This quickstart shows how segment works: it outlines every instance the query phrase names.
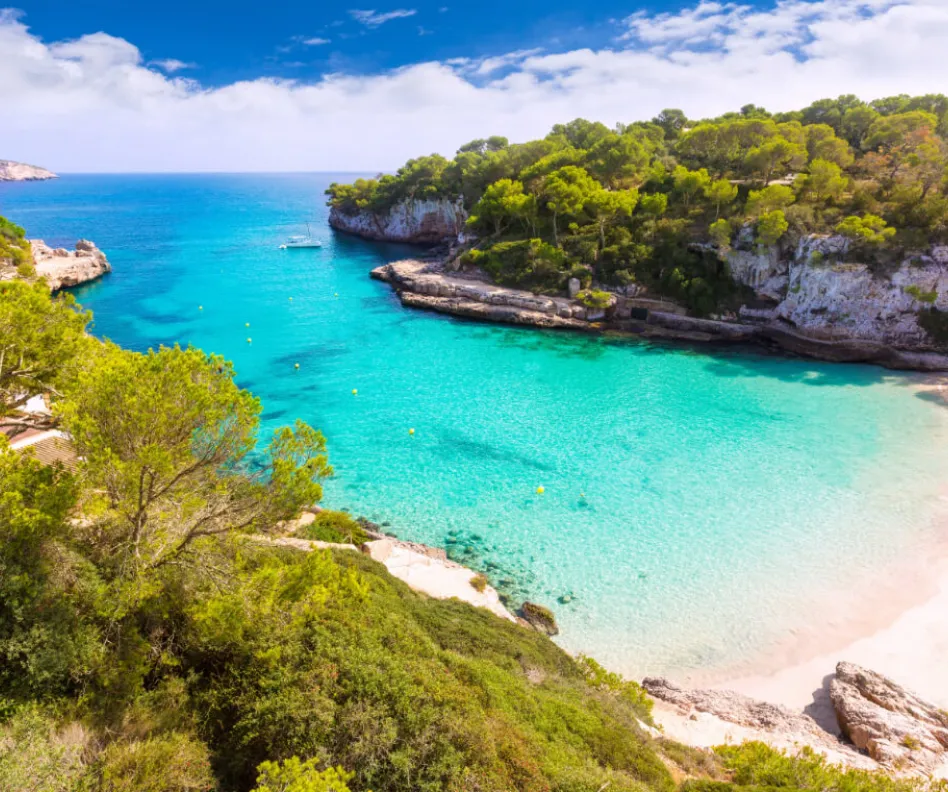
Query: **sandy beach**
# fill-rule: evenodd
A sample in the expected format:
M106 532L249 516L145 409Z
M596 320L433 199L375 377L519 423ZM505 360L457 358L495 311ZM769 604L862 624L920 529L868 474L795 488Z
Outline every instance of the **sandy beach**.
M870 592L856 592L827 605L817 619L821 627L809 634L793 635L761 664L772 671L740 673L711 683L709 687L733 690L758 699L807 711L825 725L834 722L826 693L823 681L832 674L837 662L845 660L875 670L908 687L934 703L948 708L948 675L944 672L948 651L948 483L933 516L936 540L917 557L897 563L886 577L877 581ZM945 418L948 422L948 380L943 377L926 377L912 385L921 397L943 402L946 408Z

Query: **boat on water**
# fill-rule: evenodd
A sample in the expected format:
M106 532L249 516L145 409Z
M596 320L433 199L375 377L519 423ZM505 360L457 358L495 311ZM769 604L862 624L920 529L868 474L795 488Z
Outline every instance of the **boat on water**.
M280 249L303 248L320 248L322 244L321 240L317 238L313 238L309 223L307 223L307 236L298 235L289 237L280 247Z

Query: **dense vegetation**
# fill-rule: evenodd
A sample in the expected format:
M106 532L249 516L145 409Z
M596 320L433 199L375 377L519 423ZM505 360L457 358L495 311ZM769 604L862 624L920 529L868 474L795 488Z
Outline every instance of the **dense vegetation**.
M0 216L0 272L6 267L13 267L21 277L29 277L33 272L33 267L29 243L25 238L25 233L23 229Z
M774 114L752 105L714 119L691 121L679 110L666 110L650 121L609 127L581 119L555 127L544 139L516 145L498 137L470 142L450 161L436 154L409 161L398 173L329 187L329 203L343 213L384 212L399 201L438 198L462 201L477 241L464 260L482 266L500 283L551 293L564 290L568 278L577 277L586 289L593 282L613 287L635 285L682 301L701 314L729 306L735 290L719 255L733 244L789 244L806 233L845 234L865 259L879 262L948 237L948 96L930 95L920 97L898 96L866 103L851 95L819 101L800 111Z
M676 792L682 778L726 792L730 773L743 788L829 789L844 792L912 792L913 785L865 775L850 777L810 759L789 759L758 745L712 755L647 734L652 705L641 689L586 658L572 659L543 635L457 601L435 601L413 592L364 555L344 550L306 552L261 540L321 498L321 480L331 474L323 436L303 423L276 431L265 448L258 447L260 403L235 385L230 363L190 347L132 353L84 334L89 318L68 295L52 298L45 286L17 280L0 284L0 358L17 362L0 370L0 425L21 430L35 419L17 411L24 394L43 392L54 396L54 421L71 436L81 458L77 475L13 451L0 434L0 789L11 792L413 792L420 790L567 792ZM323 511L305 531L322 539L360 541L363 526L344 513Z
M141 355L98 341L83 332L89 319L68 296L52 299L44 285L13 281L0 284L0 325L7 354L18 366L4 371L0 423L23 425L32 419L15 412L22 393L54 392L56 420L71 436L82 458L78 475L45 466L0 444L0 787L6 790L275 790L593 790L603 788L672 792L674 784L656 743L642 730L650 709L641 689L587 661L578 664L542 635L460 603L433 601L412 592L363 555L344 551L307 553L255 541L321 498L320 480L331 473L322 436L302 423L276 432L265 449L257 448L259 401L235 385L229 363L194 349L164 348ZM345 514L324 511L308 529L311 535L359 541L362 527ZM42 357L61 349L51 368Z

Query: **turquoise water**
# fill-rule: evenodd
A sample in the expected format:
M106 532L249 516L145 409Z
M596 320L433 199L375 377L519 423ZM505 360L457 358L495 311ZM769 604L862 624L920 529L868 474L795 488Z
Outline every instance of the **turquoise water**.
M76 293L95 313L95 332L136 350L180 340L234 359L240 383L262 397L267 430L300 417L325 431L337 477L326 486L326 502L389 524L399 536L451 547L455 557L487 572L493 582L516 599L526 597L554 607L562 628L561 643L625 672L684 674L728 667L766 652L793 631L820 624L823 603L871 584L891 560L916 551L934 536L931 518L948 464L943 408L917 395L910 379L872 367L840 366L765 356L750 350L722 352L473 324L404 309L386 285L369 280L369 269L412 251L332 235L321 203L328 176L70 176L51 183L0 185L0 211L55 246L86 236L106 250L116 272ZM323 250L279 251L278 243L309 218L325 241Z

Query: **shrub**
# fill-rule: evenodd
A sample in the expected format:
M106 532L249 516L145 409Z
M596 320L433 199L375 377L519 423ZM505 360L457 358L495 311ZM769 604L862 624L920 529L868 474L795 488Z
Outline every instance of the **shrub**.
M97 773L99 780L98 789L104 792L202 792L213 789L216 785L211 769L208 748L199 741L178 732L167 735L139 741L113 743L106 748L98 761Z
M938 294L937 290L927 291L929 292L923 291L916 285L912 285L904 288L904 292L908 294L918 301L924 303L933 304L938 299Z
M577 299L588 308L598 310L603 310L609 307L612 302L612 296L609 292L588 289L578 292Z
M488 584L488 579L482 574L476 574L470 581L470 585L478 592L484 592Z
M347 783L355 774L346 772L343 768L332 768L322 771L318 769L319 762L313 759L303 762L297 757L292 757L282 762L264 762L258 768L257 786L252 792L350 792Z
M15 712L0 728L0 789L13 791L34 790L57 792L76 789L86 770L83 756L89 744L89 734L78 723L61 726L50 713L36 705L29 705Z
M360 523L345 512L326 510L321 510L315 514L315 518L312 523L301 528L296 534L302 538L317 541L360 545L370 540Z
M638 683L624 679L618 674L608 671L592 658L580 654L577 661L588 683L598 689L606 690L620 697L631 705L643 721L652 724L652 717L653 701Z

